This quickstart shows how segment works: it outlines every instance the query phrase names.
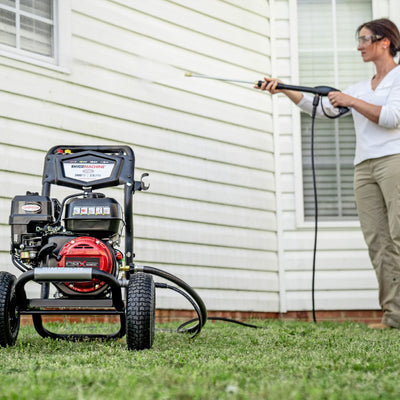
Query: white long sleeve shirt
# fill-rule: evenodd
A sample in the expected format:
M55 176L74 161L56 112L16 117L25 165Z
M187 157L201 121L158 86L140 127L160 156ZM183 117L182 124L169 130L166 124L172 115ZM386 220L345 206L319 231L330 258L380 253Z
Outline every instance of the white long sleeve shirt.
M383 79L374 91L371 86L371 80L366 80L351 86L343 92L372 104L382 106L378 124L371 121L353 109L351 111L353 117L356 136L356 147L354 163L356 165L368 159L381 157L400 153L400 66L391 70ZM297 104L301 109L310 114L312 110L312 98L309 96L303 96L302 100ZM322 100L324 109L328 115L338 115L338 110L331 105L327 97L323 97ZM317 117L324 117L320 104L317 109Z

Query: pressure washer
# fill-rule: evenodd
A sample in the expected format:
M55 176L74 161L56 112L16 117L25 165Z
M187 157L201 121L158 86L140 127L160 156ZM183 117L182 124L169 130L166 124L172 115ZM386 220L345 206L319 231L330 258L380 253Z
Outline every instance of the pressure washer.
M171 289L181 294L191 303L197 314L196 324L179 330L195 335L199 334L207 320L207 311L203 301L194 289L171 273L149 266L139 266L134 263L133 234L133 194L137 191L145 191L149 187L144 180L148 174L144 172L139 181L134 181L135 155L130 146L71 146L59 145L50 149L45 156L41 194L29 191L12 199L10 221L11 228L11 261L22 273L17 277L8 272L0 272L0 346L10 346L15 344L19 331L21 315L31 315L35 329L41 337L57 339L76 340L121 338L126 334L128 350L141 350L151 348L154 340L156 288ZM51 331L45 327L42 317L51 315L116 315L120 322L118 331L110 334L62 334ZM78 190L78 192L65 197L62 202L50 196L52 184ZM97 190L116 186L124 186L123 207L114 199ZM25 286L29 281L40 285L40 298L29 298ZM152 276L158 276L173 284L155 283ZM119 248L123 229L125 233L125 247L124 252ZM50 285L56 292L50 298Z

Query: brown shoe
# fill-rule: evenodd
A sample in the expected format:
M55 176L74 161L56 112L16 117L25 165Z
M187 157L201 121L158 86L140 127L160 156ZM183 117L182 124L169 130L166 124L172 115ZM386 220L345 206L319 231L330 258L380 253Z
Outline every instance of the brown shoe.
M387 329L391 329L392 327L383 323L373 323L368 325L368 328L373 329L382 330Z

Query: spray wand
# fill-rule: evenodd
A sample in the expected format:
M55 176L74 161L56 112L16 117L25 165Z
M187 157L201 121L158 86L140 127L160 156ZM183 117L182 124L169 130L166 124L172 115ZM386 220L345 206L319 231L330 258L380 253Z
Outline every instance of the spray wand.
M276 89L281 90L290 90L310 93L321 96L326 96L332 91L340 91L332 87L326 86L320 86L312 87L289 85L281 83L277 83ZM193 77L197 78L210 79L224 81L241 83L252 84L259 87L265 82L261 80L255 81L251 81L232 79L225 78L205 75L199 74L195 74L190 72L186 72L184 77ZM339 107L340 110L343 107ZM346 108L346 112L348 111Z
M184 77L193 77L197 78L210 79L224 81L241 83L252 84L256 86L261 87L263 81L251 81L232 79L211 76L210 76L199 74L195 74L190 72L186 72Z

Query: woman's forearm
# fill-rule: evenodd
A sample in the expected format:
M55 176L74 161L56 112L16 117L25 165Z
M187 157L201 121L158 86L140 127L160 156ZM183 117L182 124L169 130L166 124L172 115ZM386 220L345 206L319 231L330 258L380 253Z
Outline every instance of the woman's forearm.
M281 92L285 94L293 103L297 105L302 99L303 98L303 94L301 92L288 90L282 90Z
M374 105L357 98L353 98L353 100L349 106L351 107L358 112L371 121L377 124L379 123L379 119L382 108L382 106Z

